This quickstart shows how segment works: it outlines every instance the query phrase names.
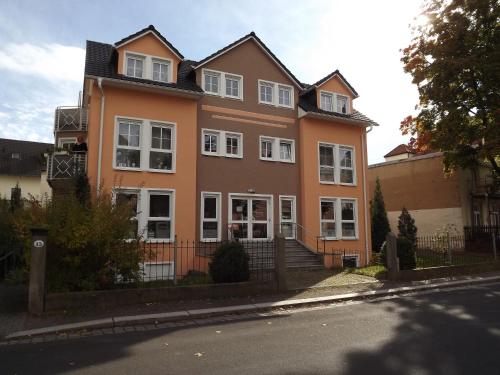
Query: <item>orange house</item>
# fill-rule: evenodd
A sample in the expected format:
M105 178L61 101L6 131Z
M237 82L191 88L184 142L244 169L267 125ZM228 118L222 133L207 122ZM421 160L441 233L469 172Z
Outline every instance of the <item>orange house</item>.
M78 107L59 107L56 111L55 125L56 147L71 148L79 135L86 140L88 152L53 153L49 161L49 180L55 189L77 171L86 170L94 194L109 190L117 200L133 201L136 206L136 229L148 242L171 243L175 238L211 243L234 238L244 241L271 240L279 231L285 235L288 244L297 243L307 251L344 250L359 266L367 264L371 254L367 212L366 173L366 130L377 124L352 108L356 92L337 70L313 85L302 84L253 32L199 61L188 60L153 27L149 26L113 44L87 41L84 88ZM325 266L336 265L325 259Z

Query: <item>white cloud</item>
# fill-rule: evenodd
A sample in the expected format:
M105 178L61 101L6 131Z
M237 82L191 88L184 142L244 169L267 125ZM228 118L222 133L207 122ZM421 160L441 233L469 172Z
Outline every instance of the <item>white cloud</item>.
M25 43L17 44L13 43L9 43L0 47L0 69L11 71L17 74L27 75L39 77L52 81L66 81L81 82L83 78L83 74L85 55L85 50L81 48L56 44L46 44L41 46Z

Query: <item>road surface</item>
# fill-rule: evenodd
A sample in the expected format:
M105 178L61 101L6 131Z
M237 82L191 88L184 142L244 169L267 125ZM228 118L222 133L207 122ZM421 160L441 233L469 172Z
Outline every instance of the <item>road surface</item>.
M500 283L492 284L357 303L332 306L327 308L306 309L284 313L205 325L106 335L35 344L0 346L0 375L43 374L223 374L427 374L500 374Z

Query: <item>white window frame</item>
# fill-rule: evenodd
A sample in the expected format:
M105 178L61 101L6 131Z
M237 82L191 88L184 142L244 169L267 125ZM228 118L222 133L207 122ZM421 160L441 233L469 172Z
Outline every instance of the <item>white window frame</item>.
M147 160L144 162L147 162L147 170L153 172L172 173L175 169L175 125L170 123L161 122L155 121L149 121L149 141L147 151ZM161 149L153 148L151 142L152 144L152 130L153 126L157 127L166 128L171 130L171 135L170 150ZM171 169L161 169L151 168L149 163L150 157L151 152L158 152L168 154L169 152L172 156L172 165Z
M258 97L258 104L271 105L277 107L284 108L295 109L294 98L294 90L293 86L275 82L266 80L258 79L257 89ZM279 104L279 88L285 88L290 90L290 105ZM261 85L266 85L271 86L272 90L272 96L271 101L263 101L261 97Z
M222 219L221 202L222 196L221 192L209 192L201 191L200 212L200 240L203 242L216 242L221 241L221 236L222 230L221 232ZM204 216L204 210L205 198L216 198L216 219L211 218L207 219ZM203 222L217 222L217 238L204 238L203 233Z
M340 103L340 98L345 98L346 100L346 110L345 115L350 114L350 109L349 96L341 94L337 94L336 92L335 97L335 112L338 113L344 114L343 112L339 111L338 112L339 101Z
M292 237L284 237L287 239L295 239L297 234L296 231L296 196L290 195L279 195L279 217L280 233L282 228L282 224L291 223L292 225L292 233L293 233ZM282 214L282 202L283 200L287 200L292 201L292 218L289 220L283 221Z
M353 186L357 186L356 159L356 150L354 145L337 144L321 141L319 141L317 150L318 154L318 180L320 184L333 185ZM333 167L334 172L333 174L334 178L333 181L321 180L321 167L320 148L321 146L332 147L333 149L334 162ZM342 148L351 150L352 156L352 160L353 182L351 183L341 182L341 169L350 169L352 168L341 167L340 162L340 149ZM331 166L324 165L323 167L331 168Z
M142 237L143 232L143 228L141 228L141 224L140 218L142 213L141 208L141 188L134 188L116 187L118 188L113 188L112 193L112 202L115 206L117 199L117 194L136 194L137 198L137 208L136 206L137 215L130 220L136 220L137 228L137 233L138 237ZM126 241L131 241L135 240L135 238L127 238Z
M338 180L340 185L352 186L356 186L356 165L355 150L354 146L346 145L338 145L338 158L339 169L338 167L339 173L339 178ZM341 149L346 149L351 151L351 161L352 167L343 167L341 166L341 162L340 153ZM341 173L342 169L348 170L352 170L352 182L342 182L341 179Z
M243 76L238 74L225 72L211 69L202 69L202 88L205 93L209 95L217 96L230 99L243 100L243 82L244 84ZM205 85L205 77L207 74L217 75L219 78L218 92L207 91ZM238 96L231 95L226 94L226 79L237 80L238 82Z
M141 199L143 199L142 210L145 214L140 216L142 216L142 227L145 234L144 237L146 241L154 243L157 242L173 242L175 238L175 189L141 189ZM150 209L150 199L151 195L161 195L170 196L169 213L169 217L149 217ZM170 221L170 238L152 238L148 237L148 222L152 219L151 221Z
M113 155L113 169L117 170L136 171L144 171L156 173L176 173L176 143L177 125L175 122L160 120L135 118L128 116L115 116L114 140ZM172 128L171 151L160 150L172 153L172 168L168 170L164 169L159 169L149 168L149 161L150 151L160 151L151 147L152 126L160 126ZM118 146L119 130L119 125L120 121L135 123L140 124L139 141L139 147L131 146ZM140 165L136 167L130 167L118 166L116 162L116 156L117 148L140 150Z
M114 138L113 159L113 163L114 169L123 170L136 171L140 171L141 167L144 163L143 156L144 158L143 152L144 126L144 122L141 120L123 117L119 117L115 119L115 134ZM129 146L119 145L119 126L121 122L123 123L136 124L140 126L139 135L139 146ZM135 167L119 166L117 164L117 160L116 155L118 149L135 150L139 151L140 160L139 165Z
M339 97L343 97L347 98L346 113L344 114L351 114L351 106L350 102L351 100L349 96L347 95L329 91L324 90L320 90L319 104L319 108L325 111L334 113L338 113L343 114L342 112L338 112L337 109L339 98ZM324 107L322 103L322 96L325 95L331 96L332 100L332 108L329 109Z
M146 78L146 71L145 73L147 61L146 55L140 54L141 53L130 52L126 51L128 52L125 52L124 67L124 75L129 76L127 77L140 78L138 79ZM129 58L142 61L142 69L141 76L136 76L135 73L135 65L137 64L134 64L134 75L129 75L128 72L128 62Z
M357 240L358 238L358 228L357 199L355 198L340 198L339 201L339 211L340 217L339 215L340 233L340 237L344 240ZM344 220L342 217L342 202L349 202L353 203L353 220ZM345 223L353 223L354 225L354 232L355 232L354 236L344 236L342 232L342 224Z
M321 238L327 240L335 240L339 239L338 224L338 198L334 197L319 197L319 230ZM328 202L333 203L334 219L322 219L322 212L321 208L322 202ZM322 227L323 227L322 223L334 223L335 227L335 236L324 236Z
M286 163L295 163L295 140L293 139L281 138L261 135L259 138L259 159L265 161L270 161ZM291 143L291 160L281 158L280 146L282 142ZM272 158L262 157L262 141L270 141L272 144Z
M337 176L337 165L336 167L338 156L337 147L335 144L324 142L318 142L318 177L320 184L334 184L338 181ZM322 146L325 147L331 147L333 150L333 166L329 165L321 165L321 163L320 150ZM324 168L333 169L333 181L323 180L321 178L321 170L322 166Z
M319 224L320 234L323 239L328 240L344 240L348 241L353 240L359 240L359 228L358 205L358 199L350 197L341 197L321 196L319 199ZM333 220L329 219L324 221L321 216L321 201L334 201L334 211L335 219ZM354 220L342 220L342 201L348 201L354 203L353 210L354 208ZM336 237L324 237L322 231L322 222L335 222L335 227ZM342 231L342 223L354 223L355 231L355 236L343 236Z
M169 83L173 83L173 71L174 65L172 59L165 57L158 56L152 55L126 50L124 53L123 65L122 69L123 75L131 77L146 79L158 82ZM129 56L143 59L143 68L142 77L129 76L127 66L128 68L128 58ZM168 76L166 82L158 80L153 80L153 63L155 62L168 63Z
M202 128L201 139L201 155L220 157L235 158L243 158L243 133L213 129ZM205 151L205 134L214 134L217 138L217 151L213 152ZM227 146L226 141L228 137L238 138L238 154L233 154L227 153Z
M241 241L253 241L257 242L262 241L268 241L274 237L274 196L271 194L258 194L238 193L234 193L230 192L228 195L228 208L227 210L228 214L227 218L228 228L228 238L231 238L231 229L230 231L231 224L243 223L247 223L248 227L249 238L245 239L241 239ZM232 200L234 199L250 200L255 199L263 199L267 200L267 211L268 215L267 226L267 238L253 238L253 236L250 232L250 226L256 222L251 218L251 212L252 208L251 205L248 205L248 215L246 220L232 220Z
M65 144L69 144L73 145L76 144L77 140L77 138L75 137L60 137L62 138L58 138L58 148L64 148L63 145ZM71 151L71 147L67 150L70 151Z
M160 58L152 57L151 75L151 79L155 81L167 83L172 82L172 61L168 59L164 59ZM166 81L162 81L161 79L154 79L154 64L156 63L162 65L166 65L167 72L167 76ZM160 67L160 78L161 76L161 66Z

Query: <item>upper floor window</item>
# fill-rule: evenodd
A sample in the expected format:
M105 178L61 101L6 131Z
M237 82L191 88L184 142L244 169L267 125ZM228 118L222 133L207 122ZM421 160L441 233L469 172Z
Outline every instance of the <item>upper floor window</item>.
M337 107L336 112L346 114L348 113L348 97L343 95L337 94L336 97L336 103Z
M330 184L337 183L348 185L355 185L355 170L354 147L348 146L325 143L320 143L318 152L319 166L319 179L320 183Z
M143 78L143 74L145 57L136 55L127 54L127 68L126 66L127 75L131 77L142 78Z
M345 114L350 114L349 103L349 97L344 95L339 94L325 91L320 91L320 109L330 112L335 112Z
M202 82L204 91L207 93L224 97L236 99L243 99L242 84L243 86L243 77L239 75L216 71L202 69Z
M118 119L116 126L115 134L114 167L120 169L147 170L151 171L174 172L175 168L175 124L158 122L147 120Z
M295 163L295 141L290 139L283 139L274 137L260 136L260 153L259 157L261 160L286 162L291 163Z
M153 59L153 80L163 82L167 82L169 81L170 71L170 62L165 60Z
M212 156L243 158L243 136L241 133L229 132L218 130L202 129L202 154Z
M259 103L264 104L268 104L280 107L294 108L293 99L293 87L269 81L260 80L258 81L259 99Z

